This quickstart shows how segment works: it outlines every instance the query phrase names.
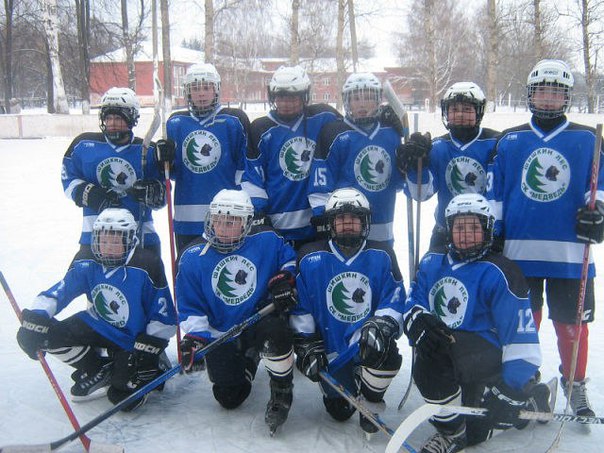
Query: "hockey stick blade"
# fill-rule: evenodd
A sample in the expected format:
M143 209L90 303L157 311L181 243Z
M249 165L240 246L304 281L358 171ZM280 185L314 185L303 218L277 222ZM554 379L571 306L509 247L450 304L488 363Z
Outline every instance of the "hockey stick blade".
M56 449L52 447L52 444L41 444L39 445L9 445L0 448L0 453L43 453L50 452ZM88 453L123 453L125 452L124 448L118 445L101 443L91 440L90 447L89 445Z
M383 90L384 96L389 104L392 108L403 126L404 132L404 139L409 135L409 126L408 117L406 112L402 103L396 94L389 80L386 80L383 85Z

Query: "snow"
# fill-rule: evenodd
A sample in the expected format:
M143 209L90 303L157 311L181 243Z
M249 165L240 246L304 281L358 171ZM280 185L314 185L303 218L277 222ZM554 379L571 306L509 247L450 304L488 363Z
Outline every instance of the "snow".
M168 382L163 393L153 392L146 405L131 414L118 413L87 434L96 442L121 444L129 452L189 451L194 449L205 452L291 452L296 451L383 452L388 439L379 432L368 442L360 431L357 414L345 424L333 421L324 410L318 386L296 372L293 404L288 422L270 439L264 423L264 410L269 397L268 379L265 371L260 368L249 399L239 408L230 412L223 409L213 399L207 374L177 375ZM1 176L4 191L2 198L0 267L22 309L28 307L36 294L61 278L77 249L82 212L63 196L60 181L61 160L71 138L52 138L39 140L4 140L0 142ZM22 353L15 340L18 323L6 297L0 297L0 386L0 445L47 443L71 434L72 428L40 366ZM543 452L554 439L558 425L551 423L504 434L480 446L468 449L469 452ZM382 419L394 429L406 415L422 403L417 389L413 389L409 400L400 413L395 409L409 381L410 355L406 340L398 341L403 355L403 366L386 395L387 408ZM588 374L591 379L589 390L592 403L599 415L604 415L604 365L598 360L604 353L603 321L599 318L590 326L591 344ZM588 435L584 426L568 424L565 428L558 452L596 452L604 438L604 427L594 426ZM554 333L550 322L544 321L541 335L545 362L542 371L545 380L557 375L558 359ZM396 249L402 272L407 275L407 240L404 199L399 197L395 229ZM112 407L105 398L96 401L71 405L81 425ZM434 202L422 203L421 250L426 251L433 223ZM64 392L69 393L71 369L49 356L48 361ZM167 210L155 212L156 225L164 241L163 256L169 269ZM434 430L425 422L408 441L418 448ZM599 276L596 280L597 304L602 305L604 296L604 282ZM77 440L65 446L64 451L74 452L83 450ZM593 247L596 262L603 263L604 247ZM72 303L69 314L84 308L84 299ZM564 411L565 400L559 389L557 411ZM173 340L167 352L176 361L176 348ZM437 117L430 127L437 134ZM519 114L517 124L526 118Z

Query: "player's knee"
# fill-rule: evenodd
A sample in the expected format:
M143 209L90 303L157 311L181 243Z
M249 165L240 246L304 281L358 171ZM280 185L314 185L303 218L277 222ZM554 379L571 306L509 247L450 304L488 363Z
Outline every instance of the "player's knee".
M213 393L216 400L220 405L226 409L234 409L241 405L249 395L251 391L251 385L249 382L245 382L239 385L223 385L213 384Z
M329 398L323 397L324 404L327 411L335 420L340 421L345 421L349 419L354 413L356 409L349 402L343 398Z

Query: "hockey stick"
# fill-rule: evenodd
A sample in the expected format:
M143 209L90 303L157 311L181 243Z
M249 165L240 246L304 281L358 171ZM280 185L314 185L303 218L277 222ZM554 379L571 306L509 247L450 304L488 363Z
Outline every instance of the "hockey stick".
M395 432L380 418L378 414L374 413L364 405L340 383L326 371L320 371L319 374L322 380L331 387L352 405L377 428L389 437L393 436ZM398 445L402 445L411 453L416 453L416 450L412 446L405 442L402 442Z
M42 352L38 350L37 357L59 400L74 429L79 430L81 429L74 413L66 399L64 394L59 385ZM77 436L87 452L99 452L112 453L123 452L122 446L107 444L101 444L94 442L87 436L83 433ZM19 321L22 322L22 312L2 272L0 270L0 282L11 305ZM22 447L14 446L7 446L0 448L0 452L8 453ZM36 450L28 450L26 451L49 451L48 449Z
M590 255L590 243L585 243L584 249L576 314L576 332L573 341L573 345L570 371L567 386L567 402L564 413L568 414L573 390L577 364L579 344L582 332L584 305L587 284ZM602 140L603 126L601 123L596 125L596 133L590 179L590 188L588 208L593 211L595 208L600 158L600 153L602 145ZM563 422L547 452L553 451L559 444L564 426Z
M51 451L56 449L84 434L133 402L141 398L181 371L181 363L165 372L133 393L105 412L99 415L69 435L63 438L45 445L33 446L26 445L18 446L4 447L0 448L1 453L31 451L28 449L43 448L47 450L31 450L34 451ZM267 315L274 311L275 307L273 302L266 306L244 321L234 326L215 340L195 353L195 359L199 359L234 337L238 335L247 328L255 324ZM98 450L90 450L95 452ZM111 449L111 453L115 451Z

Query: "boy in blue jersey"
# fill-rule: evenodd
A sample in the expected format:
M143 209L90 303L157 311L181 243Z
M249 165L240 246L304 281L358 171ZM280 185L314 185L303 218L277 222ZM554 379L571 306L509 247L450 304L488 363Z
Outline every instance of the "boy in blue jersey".
M380 108L382 93L381 83L375 75L370 73L353 73L347 78L342 90L343 101L346 115L344 119L329 123L322 128L311 168L308 190L309 201L315 216L323 214L325 204L331 193L340 188L353 187L359 190L367 197L372 209L372 219L369 240L394 242L393 223L396 192L403 189L405 178L398 172L393 170L396 159L395 152L401 141L402 127L394 115L384 115L384 110ZM388 121L381 119L388 117Z
M159 161L162 169L167 161L170 165L170 177L175 181L174 198L174 228L177 251L182 252L187 244L204 232L204 219L212 199L222 189L238 189L245 164L249 120L245 112L239 109L223 107L220 102L221 79L215 67L210 63L194 64L187 70L184 83L184 94L189 109L174 112L167 121L167 140L159 140L157 144Z
M341 117L336 110L325 104L309 105L311 82L303 68L299 66L288 67L283 66L275 71L268 86L268 97L271 110L267 116L252 121L248 156L250 164L243 177L242 186L250 195L258 218L268 217L274 228L297 249L304 243L314 240L316 231L311 224L312 213L306 192L310 167L314 154L319 132L323 125Z
M61 178L65 195L83 209L82 233L80 239L81 251L85 256L89 253L92 227L98 214L107 207L122 207L128 209L139 224L138 236L142 246L160 255L160 241L153 224L152 211L165 206L165 186L155 160L155 150L153 146L143 150L142 139L134 136L132 129L137 124L139 116L139 103L134 92L127 88L111 88L102 96L99 116L101 133L84 133L75 138L66 152L63 161Z
M295 303L295 252L280 236L266 226L261 226L255 231L251 231L254 211L250 198L244 191L222 189L212 200L205 221L205 234L189 245L180 258L176 284L176 297L178 305L180 326L185 335L180 345L183 367L187 373L193 370L195 352L233 327L249 318L253 313L267 304L270 295L277 310L248 328L233 340L220 346L205 356L208 375L211 382L214 397L223 408L233 409L242 404L249 395L260 357L270 376L271 397L267 405L265 419L271 434L286 421L292 401L293 375L293 359L292 334L282 313Z
M297 279L299 303L290 316L290 324L295 332L294 340L298 369L315 383L320 381L319 371L326 369L353 394L360 395L376 409L383 405L383 395L400 368L402 360L395 342L402 332L402 314L405 291L394 252L388 245L366 240L369 234L371 213L368 199L359 191L351 187L335 190L327 201L325 213L330 238L305 245L298 253L299 272ZM328 413L337 421L349 420L356 409L328 385L321 382L323 402ZM361 414L360 427L369 434L378 430Z
M528 298L528 287L520 270L513 262L498 254L491 253L494 217L486 199L480 194L462 194L453 198L444 212L449 245L447 253L430 252L424 256L406 302L404 330L417 354L413 374L415 382L426 402L445 405L462 403L469 406L482 406L489 409L487 419L457 415L434 416L431 420L438 432L423 446L422 453L454 453L489 438L492 430L527 426L518 419L519 410L536 409L548 411L549 390L546 384L535 384L535 376L541 363L539 342Z
M436 221L430 243L430 251L446 252L447 237L443 211L454 196L464 193L485 193L488 164L493 156L498 132L480 126L484 114L486 102L485 95L479 86L472 82L459 82L452 85L446 92L441 102L442 120L449 133L430 142L429 138L418 133L412 134L407 144L401 145L397 151L397 164L399 169L406 177L409 194L418 201L418 160L422 160L421 201L429 199L434 193L438 193L438 202L435 214Z
M559 60L541 60L531 71L527 80L527 103L533 115L529 123L504 131L497 144L497 153L491 169L492 190L488 191L496 213L495 234L505 240L504 255L519 264L529 284L532 310L538 329L541 323L545 289L550 318L553 322L558 341L561 381L574 413L578 415L593 416L594 412L587 398L586 383L589 325L594 319L594 286L595 266L592 259L589 264L581 332L577 340L578 328L576 321L583 256L585 243L601 243L604 236L604 167L601 159L599 168L595 210L589 210L586 205L589 199L591 172L596 136L593 128L569 122L564 114L570 106L570 98L574 81L569 65ZM572 391L569 396L567 385L570 379L573 344L578 340L578 353Z
M74 260L64 279L36 297L32 309L23 309L22 325L17 334L18 345L35 361L38 350L49 353L76 369L72 375L75 384L70 388L73 401L83 401L107 395L110 401L115 404L155 378L169 363L165 357L160 362L160 357L176 330L176 316L161 260L156 254L137 246L137 224L131 213L123 208L107 208L98 215L93 226L91 248ZM88 309L60 321L54 318L80 295L85 295L89 303ZM143 403L146 396L129 405L123 410L131 410ZM100 355L99 349L106 350L107 354Z

